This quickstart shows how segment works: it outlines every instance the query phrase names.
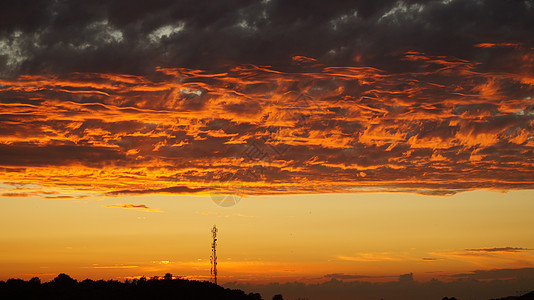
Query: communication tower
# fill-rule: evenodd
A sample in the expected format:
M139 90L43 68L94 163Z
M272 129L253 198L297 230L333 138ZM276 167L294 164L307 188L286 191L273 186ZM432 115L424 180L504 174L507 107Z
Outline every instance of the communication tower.
M217 229L216 225L214 225L211 232L212 232L212 243L211 247L212 249L212 253L210 259L211 264L211 268L210 272L212 280L216 285L217 283L217 256L216 252L217 240L217 233L218 229Z

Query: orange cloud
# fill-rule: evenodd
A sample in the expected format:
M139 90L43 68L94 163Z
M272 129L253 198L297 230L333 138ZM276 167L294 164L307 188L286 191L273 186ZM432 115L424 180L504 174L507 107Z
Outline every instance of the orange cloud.
M519 47L520 45L516 43L478 43L480 44L476 44L475 47L483 48L487 48L504 47Z
M292 59L293 61L301 63L309 63L317 61L316 59L304 56L293 56Z
M163 193L213 193L213 182L228 182L216 187L219 193L234 193L237 185L241 194L323 193L375 191L403 191L437 195L445 195L471 189L534 189L534 158L531 154L534 143L534 103L531 97L534 87L531 74L522 69L515 73L495 73L482 69L480 63L446 56L433 56L411 50L398 58L407 71L401 74L370 67L312 65L299 72L285 72L265 66L248 65L229 67L223 72L158 67L155 71L161 79L123 74L73 73L68 76L24 75L14 79L0 79L0 96L11 100L0 103L3 119L0 131L0 179L22 184L31 183L57 189L81 188L105 195ZM524 57L524 49L518 49L518 56Z
M25 192L20 193L14 192L8 192L0 194L2 195L0 196L4 197L29 197L33 196L32 194L28 193L23 193Z
M150 212L161 212L160 210L156 209L152 209L149 207L143 204L138 205L126 203L125 204L117 205L104 205L104 207L113 208L133 209L139 209L144 210Z
M513 266L514 267L534 266L534 256L529 251L529 249L518 247L495 247L493 248L466 249L462 251L452 250L432 253L428 253L437 257L453 261L460 261L465 263L472 264L485 269L500 268Z

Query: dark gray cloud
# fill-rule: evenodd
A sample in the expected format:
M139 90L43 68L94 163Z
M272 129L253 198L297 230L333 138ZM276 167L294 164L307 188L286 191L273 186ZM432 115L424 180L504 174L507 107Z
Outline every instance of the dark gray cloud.
M476 270L472 272L468 273L455 274L450 276L451 277L470 279L481 280L488 280L511 279L534 279L534 268L522 268L520 269L505 269L483 270Z
M372 278L371 276L361 275L351 274L337 273L333 273L331 274L327 274L323 276L323 278L328 279L347 280L354 280L368 278Z
M477 43L519 43L527 49L533 46L534 6L531 0L441 1L398 1L394 0L372 1L331 1L326 5L320 2L271 0L261 1L237 0L220 2L176 1L85 1L17 1L13 0L0 3L0 44L4 76L24 73L103 72L146 74L153 72L156 66L176 67L215 70L228 66L248 64L271 65L280 69L291 69L291 57L298 55L315 58L330 65L364 64L392 70L406 68L391 55L410 50L435 55L445 55L484 62L484 68L503 71L510 68L519 58L511 49L504 47L472 48Z
M466 251L479 252L490 252L488 253L495 252L518 252L529 251L530 249L518 247L495 247L493 248L487 248L469 249L465 249Z

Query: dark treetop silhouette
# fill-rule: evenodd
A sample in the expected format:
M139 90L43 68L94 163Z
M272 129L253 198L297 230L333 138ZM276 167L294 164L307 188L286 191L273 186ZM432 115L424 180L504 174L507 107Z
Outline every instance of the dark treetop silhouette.
M192 281L181 279L174 279L168 272L162 280L156 276L150 279L143 278L121 282L113 280L106 281L102 280L95 281L88 279L79 282L68 275L61 273L53 280L46 283L41 283L39 278L35 277L27 281L19 279L10 279L5 282L0 280L0 299L195 299L262 300L261 295L256 293L245 294L242 290L224 288L209 282Z
M186 299L199 300L203 299L226 300L263 300L259 293L252 293L246 294L243 290L224 288L207 281L193 281L182 279L175 279L169 272L161 279L156 276L149 279L145 278L130 280L123 282L112 280L107 281L101 280L95 281L87 279L80 282L61 272L53 281L42 283L37 276L27 281L19 279L10 279L5 282L0 280L0 299L129 299ZM513 296L491 300L534 300L534 291L520 296ZM284 300L281 294L275 294L271 300ZM455 297L445 297L441 300L455 300Z

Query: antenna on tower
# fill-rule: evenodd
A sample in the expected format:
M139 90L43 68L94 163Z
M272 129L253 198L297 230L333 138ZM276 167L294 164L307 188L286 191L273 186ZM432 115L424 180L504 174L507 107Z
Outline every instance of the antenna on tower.
M217 240L217 232L218 230L215 224L211 230L212 234L212 238L213 238L211 247L212 249L212 253L210 258L211 266L210 272L211 276L212 279L215 284L217 284L217 256L216 252Z

